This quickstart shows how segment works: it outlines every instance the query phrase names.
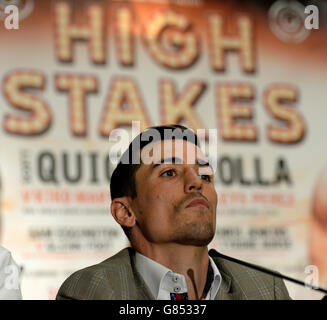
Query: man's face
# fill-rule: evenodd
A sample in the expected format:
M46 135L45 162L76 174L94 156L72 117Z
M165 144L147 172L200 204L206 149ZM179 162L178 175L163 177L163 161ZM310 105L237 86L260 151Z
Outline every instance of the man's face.
M137 223L143 235L150 243L177 243L187 245L205 246L211 241L215 233L217 196L214 186L213 175L212 171L208 165L203 165L208 162L201 150L195 144L182 140L166 140L152 143L151 148L147 150L148 158L147 164L142 163L135 176L137 197L132 201L132 207L136 217Z

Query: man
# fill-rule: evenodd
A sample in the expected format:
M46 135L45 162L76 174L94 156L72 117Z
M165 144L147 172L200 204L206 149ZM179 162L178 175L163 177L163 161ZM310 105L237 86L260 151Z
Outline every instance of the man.
M197 136L190 130L182 126L173 125L169 126L152 127L135 138L121 158L111 178L111 212L116 221L121 225L131 244L131 248L124 249L117 254L101 263L76 272L65 281L58 292L57 299L162 299L167 300L198 299L289 299L288 293L283 282L278 279L221 258L209 256L207 246L215 236L217 195L215 190L212 171L208 162L200 149Z
M325 169L319 176L318 180L314 189L313 197L312 202L312 211L310 232L309 243L309 254L311 263L319 268L319 281L322 286L327 286L327 256L321 252L327 252L327 201L326 197L327 183L327 170Z
M21 300L22 296L20 286L20 268L13 259L11 254L9 250L0 245L0 300ZM0 191L2 190L1 179L0 181ZM0 209L1 207L1 198L0 200Z
M10 252L5 248L0 245L0 300L21 300L22 296L20 288L19 277L20 271L18 266L13 259Z

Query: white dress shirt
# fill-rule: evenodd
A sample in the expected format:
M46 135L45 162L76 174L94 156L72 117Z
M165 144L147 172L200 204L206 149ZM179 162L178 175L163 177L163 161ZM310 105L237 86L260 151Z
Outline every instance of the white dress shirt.
M20 271L19 267L15 262L12 257L10 252L6 249L0 245L0 300L21 300L22 296L20 288L20 280L19 282Z
M176 273L166 267L147 257L137 252L136 251L135 259L136 269L141 275L154 297L158 300L171 300L170 293L185 293L188 291L186 281L184 275ZM213 280L204 300L214 300L219 288L221 281L221 276L217 267L211 257L209 257L209 262L213 271Z

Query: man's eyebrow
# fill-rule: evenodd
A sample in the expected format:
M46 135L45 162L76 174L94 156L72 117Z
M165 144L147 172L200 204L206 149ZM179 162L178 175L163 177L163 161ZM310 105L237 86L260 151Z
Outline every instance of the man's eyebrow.
M211 164L210 165L209 161L201 159L197 159L196 164L200 167L209 167L213 173L213 168Z
M152 165L152 170L161 165L162 164L183 164L183 160L177 157L170 157L172 158L167 158L161 159ZM197 159L195 163L197 165L200 167L208 167L213 168L207 160L200 159Z
M152 169L154 169L160 165L163 164L167 163L168 164L182 164L183 162L183 160L177 157L170 157L172 158L167 158L161 159L152 165Z
M207 166L211 166L209 162L206 160L201 159L197 159L196 162L197 165L202 167Z

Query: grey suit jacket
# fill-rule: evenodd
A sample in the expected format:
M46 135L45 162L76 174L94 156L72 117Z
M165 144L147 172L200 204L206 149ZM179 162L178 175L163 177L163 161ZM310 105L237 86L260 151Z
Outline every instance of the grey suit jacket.
M60 288L56 298L60 300L65 299L90 300L150 300L154 298L149 289L136 269L135 264L135 250L131 248L125 248L115 255L100 263L75 272L64 282ZM222 281L215 300L273 300L290 299L288 292L283 281L276 277L271 276L219 257L212 257L218 268L222 277Z

